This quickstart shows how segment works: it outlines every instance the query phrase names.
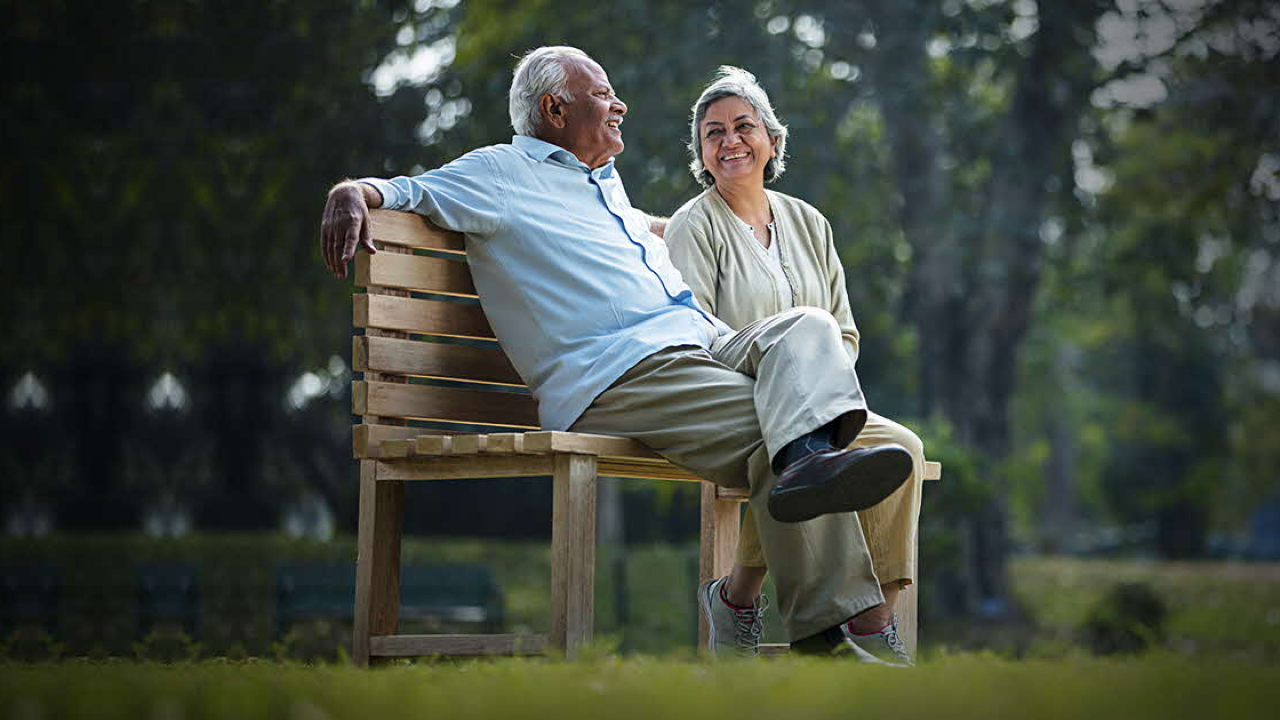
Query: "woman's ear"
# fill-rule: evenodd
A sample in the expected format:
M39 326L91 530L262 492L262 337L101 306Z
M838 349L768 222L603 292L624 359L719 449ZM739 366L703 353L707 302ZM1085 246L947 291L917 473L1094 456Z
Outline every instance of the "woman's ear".
M563 129L565 125L564 104L560 99L554 95L548 93L542 95L539 102L539 108L545 122L559 129Z

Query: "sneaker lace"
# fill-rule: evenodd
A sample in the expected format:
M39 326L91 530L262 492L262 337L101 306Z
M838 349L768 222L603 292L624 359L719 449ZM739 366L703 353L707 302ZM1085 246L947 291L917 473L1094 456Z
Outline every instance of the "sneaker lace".
M910 658L905 645L900 636L898 631L896 614L895 613L889 626L883 631L885 641L895 655L906 662L910 662Z
M768 596L761 596L751 608L734 609L735 620L734 629L735 643L738 654L748 656L758 655L760 640L763 629L761 619L769 605Z

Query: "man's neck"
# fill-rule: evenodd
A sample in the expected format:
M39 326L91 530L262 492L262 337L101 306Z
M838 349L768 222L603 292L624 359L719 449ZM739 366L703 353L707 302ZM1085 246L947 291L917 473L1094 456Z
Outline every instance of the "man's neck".
M595 170L603 166L613 159L613 156L593 157L587 157L566 146L563 142L560 142L558 136L544 136L535 138L543 141L561 148L573 155L591 170Z

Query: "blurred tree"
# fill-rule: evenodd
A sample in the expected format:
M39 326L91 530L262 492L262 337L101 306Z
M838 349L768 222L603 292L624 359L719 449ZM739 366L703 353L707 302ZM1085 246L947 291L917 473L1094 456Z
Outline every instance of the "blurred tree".
M1101 222L1113 230L1104 258L1107 292L1121 302L1128 327L1118 340L1129 344L1134 360L1114 394L1128 399L1133 419L1114 452L1105 477L1119 513L1129 518L1141 513L1156 518L1156 545L1163 554L1179 557L1202 554L1210 526L1243 521L1243 511L1280 487L1276 465L1256 460L1279 455L1274 432L1258 420L1275 410L1280 384L1267 378L1278 361L1275 318L1280 304L1280 273L1276 257L1280 234L1280 145L1280 105L1271 91L1280 79L1280 15L1275 9L1243 2L1226 16L1187 39L1202 52L1172 61L1164 80L1168 99L1140 115L1117 135L1113 162L1114 184L1101 200Z
M14 63L0 93L0 122L7 145L0 161L4 237L26 250L10 253L3 282L11 324L0 354L6 384L31 369L46 381L63 435L46 437L48 447L72 448L84 490L59 499L64 522L83 527L117 527L135 522L142 501L122 488L122 451L128 445L135 459L155 439L146 435L144 390L167 369L190 391L190 443L211 443L216 489L198 510L203 525L255 528L272 522L280 500L264 490L259 470L264 446L282 439L286 389L302 369L315 366L347 344L349 288L328 278L318 260L316 229L326 187L348 173L384 171L390 159L422 154L414 132L422 117L422 92L409 87L379 103L367 84L369 70L397 46L398 33L410 18L435 13L428 2L420 13L410 1L308 3L206 2L82 5L5 3L0 32ZM329 464L346 468L346 409L335 404L323 450Z

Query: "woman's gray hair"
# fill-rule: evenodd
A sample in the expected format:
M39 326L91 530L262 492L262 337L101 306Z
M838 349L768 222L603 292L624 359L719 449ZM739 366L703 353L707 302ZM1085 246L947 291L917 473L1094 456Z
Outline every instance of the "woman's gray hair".
M587 54L579 49L567 46L543 46L530 51L521 57L515 68L509 92L509 112L512 127L517 135L536 136L542 125L539 101L543 94L551 94L567 102L572 102L574 98L567 90L568 64L576 60L592 60Z
M764 175L765 182L773 182L785 171L785 153L788 130L778 119L767 94L749 71L726 65L719 68L715 79L705 88L692 108L691 133L688 148L691 155L690 170L697 181L706 188L713 185L715 180L703 163L699 130L699 126L704 119L710 105L719 100L730 97L738 97L752 105L764 126L769 138L776 138L775 155L766 165Z

